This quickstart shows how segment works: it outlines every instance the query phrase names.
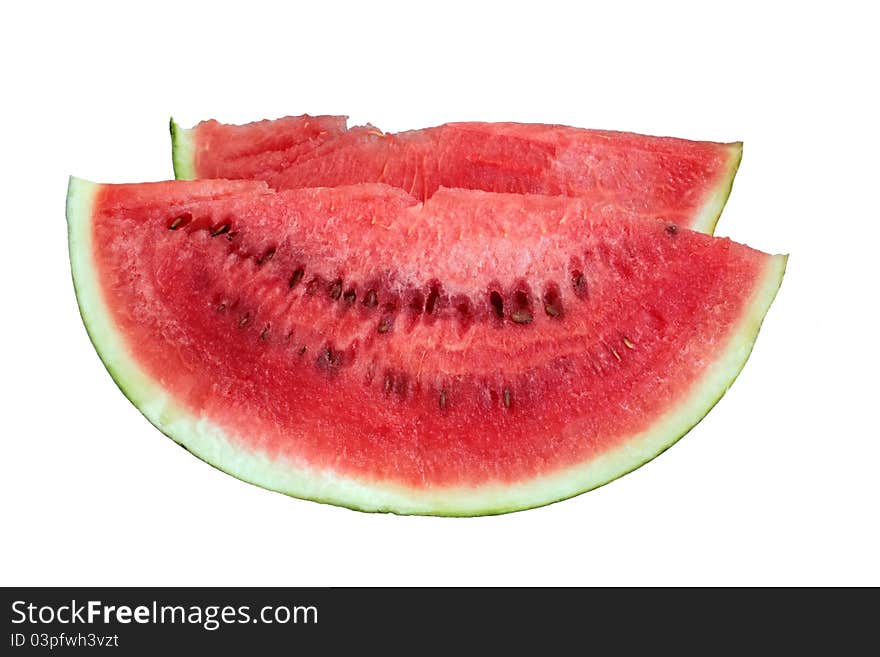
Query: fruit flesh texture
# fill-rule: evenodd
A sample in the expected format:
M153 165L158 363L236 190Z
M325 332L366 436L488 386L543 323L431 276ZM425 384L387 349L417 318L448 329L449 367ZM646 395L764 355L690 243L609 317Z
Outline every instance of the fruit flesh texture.
M196 174L202 178L258 179L264 176L275 175L329 141L339 137L346 132L346 118L339 116L303 116L256 122L241 126L220 124L215 121L202 122L197 132L199 141L196 162ZM177 129L172 122L172 130Z
M595 458L645 428L685 397L726 344L774 258L737 244L577 199L442 190L423 205L400 190L380 185L273 192L256 182L205 182L102 186L96 195L92 229L93 259L113 321L143 368L196 416L210 419L238 438L241 448L293 463L304 463L367 481L389 481L412 488L479 485L491 481L511 484Z
M457 123L389 135L369 125L344 130L344 117L313 117L305 116L232 127L212 121L201 123L191 131L195 177L261 179L278 189L345 185L366 182L380 182L398 187L424 201L442 187L474 189L506 193L530 193L579 197L657 216L710 233L726 199L741 153L741 144L725 144L537 124L497 123Z

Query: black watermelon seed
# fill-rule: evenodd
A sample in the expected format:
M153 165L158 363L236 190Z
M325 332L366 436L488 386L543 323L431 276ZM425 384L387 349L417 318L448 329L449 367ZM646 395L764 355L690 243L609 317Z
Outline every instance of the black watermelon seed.
M559 287L555 282L551 282L546 287L543 297L543 301L545 313L552 318L556 318L561 317L563 313L563 309Z
M226 233L230 230L230 223L223 223L211 229L210 236L215 237L222 235Z
M545 300L544 308L547 315L554 318L561 316L562 312L561 306L557 303L553 303Z
M274 247L264 252L262 256L261 256L256 260L257 265L263 265L274 257L276 251Z
M332 299L337 300L341 297L343 284L341 279L336 279L330 284L329 291L329 295Z
M384 316L378 324L377 329L378 333L382 334L386 333L390 331L393 325L393 317L389 316Z
M511 320L516 323L521 324L530 324L533 320L533 316L531 312L525 309L519 309L511 312Z
M503 318L504 314L504 305L503 300L499 292L495 291L491 291L489 300L495 315L499 318Z
M335 371L342 365L343 359L343 354L328 345L321 350L316 360L316 367L320 370L331 372Z
M304 275L304 269L300 268L294 271L289 280L289 287L294 288L302 279Z
M320 281L318 277L315 277L310 280L307 285L305 290L306 294L310 295L314 295L317 291Z
M169 226L169 230L176 230L185 226L193 219L190 213L182 213L173 220Z
M429 314L433 313L437 305L440 295L440 289L438 285L432 285L429 292L427 299L425 303L425 312Z

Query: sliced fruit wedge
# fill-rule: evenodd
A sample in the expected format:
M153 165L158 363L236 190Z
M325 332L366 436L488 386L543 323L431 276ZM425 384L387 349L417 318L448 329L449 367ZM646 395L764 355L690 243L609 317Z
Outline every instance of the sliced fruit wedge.
M423 204L398 188L377 184L275 191L259 181L205 181L102 185L71 179L67 210L72 271L82 316L97 351L125 394L155 426L204 460L241 479L291 495L364 510L414 514L469 515L498 513L544 505L602 485L652 459L693 427L726 391L744 364L783 275L786 259L651 218L575 198L440 189Z
M179 179L216 178L264 180L277 189L344 185L375 181L398 187L422 200L429 198L441 187L472 189L505 193L527 193L570 196L659 217L702 232L712 233L728 197L742 154L741 142L725 144L539 124L497 123L456 123L389 135L370 125L346 129L346 117L307 115L235 126L207 120L188 130L171 123L175 172Z

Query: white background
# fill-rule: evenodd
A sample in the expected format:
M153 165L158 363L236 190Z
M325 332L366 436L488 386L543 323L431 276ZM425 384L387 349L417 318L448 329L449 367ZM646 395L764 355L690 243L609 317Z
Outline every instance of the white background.
M877 282L880 257L877 21L853 3L834 2L827 11L804 3L723 3L455 3L309 3L301 9L250 1L228 6L216 3L4 3L0 18L2 167L2 418L0 584L182 585L547 584L880 584ZM68 174L110 183L172 177L167 121L171 113L185 126L211 116L230 123L305 112L346 114L393 132L455 120L509 120L561 123L723 141L744 139L744 160L717 232L767 251L792 253L786 278L747 366L730 392L692 433L653 463L599 490L549 507L495 518L447 519L369 515L284 497L242 483L195 459L158 433L119 392L92 349L79 317L69 274L64 204Z

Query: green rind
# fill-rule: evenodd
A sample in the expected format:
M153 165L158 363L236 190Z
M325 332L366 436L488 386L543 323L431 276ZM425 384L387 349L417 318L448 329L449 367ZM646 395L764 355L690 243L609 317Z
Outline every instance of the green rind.
M735 142L727 145L728 161L723 174L713 188L707 192L706 199L700 209L691 222L690 228L708 234L713 234L725 206L729 198L738 169L742 159L743 147L743 142Z
M181 180L193 180L197 178L194 157L193 129L182 129L171 117L169 123L172 145L172 156L175 178Z
M206 418L196 416L176 403L160 385L143 372L114 326L103 300L91 253L92 204L99 186L71 177L67 205L70 256L75 289L84 323L98 354L123 393L153 425L201 459L238 479L293 496L363 511L405 514L456 516L493 515L542 506L592 490L638 468L672 446L705 416L731 385L749 357L762 322L780 286L788 256L770 256L761 283L756 287L736 330L732 332L721 355L708 368L685 400L640 434L623 439L619 447L596 458L552 474L511 485L496 482L478 486L416 489L388 482L374 482L340 475L332 471L312 468L308 464L268 459L266 455L241 448L242 443Z

